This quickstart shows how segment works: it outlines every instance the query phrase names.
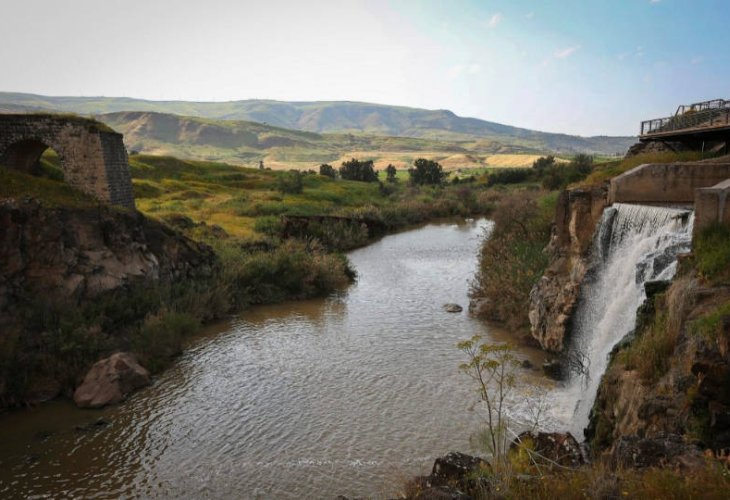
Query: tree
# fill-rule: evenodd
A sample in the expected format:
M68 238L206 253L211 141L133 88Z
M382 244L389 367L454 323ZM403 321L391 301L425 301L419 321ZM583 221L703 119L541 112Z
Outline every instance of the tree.
M433 185L440 185L448 174L443 171L441 165L435 161L419 158L414 161L414 167L408 170L410 177L410 182L415 185L422 185L426 184Z
M343 163L339 170L340 175L342 179L366 182L375 182L378 180L376 172L375 172L372 160L364 161L360 161L354 158L349 161Z
M468 361L460 366L461 370L473 379L477 384L481 401L485 403L487 412L487 433L486 445L496 461L505 460L510 440L508 434L508 420L504 405L511 391L515 385L515 372L520 363L509 344L489 344L482 342L480 336L474 336L469 340L458 343L458 347L467 354Z
M591 172L593 163L593 157L589 155L585 154L578 154L571 160L570 164L579 174L584 176L589 174Z
M555 166L556 162L554 156L550 155L546 157L541 157L534 161L532 167L537 170L541 172L551 167Z
M385 168L386 174L386 178L387 182L392 183L398 182L397 181L397 171L396 167L391 164L390 164Z
M329 177L334 179L336 176L336 170L331 165L327 164L321 164L319 168L319 173L320 175Z

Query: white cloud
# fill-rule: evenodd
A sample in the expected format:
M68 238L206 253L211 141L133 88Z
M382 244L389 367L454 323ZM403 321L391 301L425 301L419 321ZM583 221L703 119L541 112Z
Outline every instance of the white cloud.
M493 28L497 26L502 20L503 19L503 15L502 14L498 12L491 16L491 17L488 22L488 26L489 28Z
M558 59L562 59L566 58L570 56L578 50L580 49L580 45L575 45L577 46L574 46L558 50L554 52L554 57Z

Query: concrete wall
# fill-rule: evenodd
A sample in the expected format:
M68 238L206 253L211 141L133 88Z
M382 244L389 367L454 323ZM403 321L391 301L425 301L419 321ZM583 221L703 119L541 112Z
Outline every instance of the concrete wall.
M58 153L67 183L105 202L131 208L135 207L130 171L126 152L121 135L96 121L78 117L47 114L0 114L0 165L33 173L42 152L49 147Z
M609 205L617 202L634 203L641 203L683 204L695 202L695 189L713 186L726 179L730 178L730 163L724 164L698 163L672 163L670 164L647 164L639 166L612 179L610 185L608 196Z
M715 223L721 223L730 225L730 206L728 206L730 189L730 179L727 179L711 187L697 189L695 196L695 218L694 229L695 233L700 230Z

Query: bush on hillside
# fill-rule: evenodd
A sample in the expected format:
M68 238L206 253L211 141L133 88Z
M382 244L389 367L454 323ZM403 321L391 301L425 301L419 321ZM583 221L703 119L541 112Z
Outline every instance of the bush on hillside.
M365 182L374 182L378 181L377 174L374 169L374 165L372 160L364 161L360 161L354 158L349 161L343 163L339 170L341 179Z
M331 165L327 164L321 164L319 168L319 174L323 176L329 177L334 179L335 178L337 173L335 169Z
M448 174L443 171L441 165L435 161L419 158L414 161L414 166L408 170L411 184L416 185L440 185L447 176Z

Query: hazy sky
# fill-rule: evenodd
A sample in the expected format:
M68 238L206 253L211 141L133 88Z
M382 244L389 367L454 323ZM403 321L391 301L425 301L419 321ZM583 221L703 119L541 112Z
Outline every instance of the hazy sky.
M377 0L359 1L337 0L204 0L0 0L0 90L56 95L127 96L150 99L229 100L260 98L283 100L352 100L451 110L459 114L540 130L581 134L637 134L639 120L672 114L678 104L714 98L730 98L730 0Z

